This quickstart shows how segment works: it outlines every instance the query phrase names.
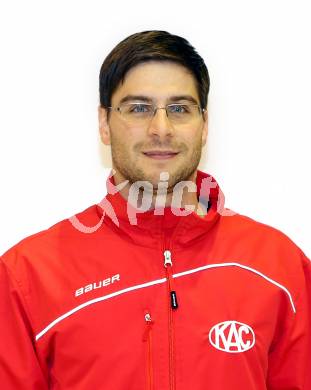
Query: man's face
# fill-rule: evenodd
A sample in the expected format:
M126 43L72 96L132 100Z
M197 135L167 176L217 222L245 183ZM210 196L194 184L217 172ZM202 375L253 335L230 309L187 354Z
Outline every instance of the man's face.
M99 107L99 126L101 138L104 144L111 145L113 167L116 171L115 177L119 178L118 182L127 180L131 183L138 181L147 181L151 183L156 191L160 176L160 172L169 172L168 192L171 192L175 184L181 181L193 179L195 173L201 157L202 147L206 144L207 132L207 111L203 120L202 114L198 114L196 120L188 125L177 126L172 124L166 114L165 110L157 110L155 115L150 121L148 126L135 126L127 124L118 111L111 111L108 123L105 109ZM130 69L126 76L123 84L119 86L112 97L112 107L118 107L121 99L128 95L142 95L151 99L154 104L160 107L173 103L188 103L193 104L193 102L185 100L171 100L172 96L188 95L193 97L200 106L194 78L184 66L170 62L161 62L153 61L140 64ZM168 151L178 153L162 158L146 154L152 151ZM143 102L135 99L131 102Z

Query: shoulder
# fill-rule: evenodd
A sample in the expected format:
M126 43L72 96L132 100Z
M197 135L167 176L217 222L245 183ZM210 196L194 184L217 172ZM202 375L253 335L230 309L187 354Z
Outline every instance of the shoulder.
M237 236L244 241L249 241L254 243L260 241L262 246L268 245L272 251L273 248L285 247L289 250L298 251L302 251L293 240L285 232L280 229L251 217L235 212L230 212L232 214L224 215L221 219L222 228L230 234Z
M87 235L84 234L86 229L94 228L100 220L96 210L96 203L70 217L59 221L47 228L27 236L17 242L3 253L1 257L2 262L10 269L18 273L27 264L44 262L50 256L54 256L60 251L74 245Z
M256 267L273 274L281 274L286 273L288 277L293 276L301 276L302 272L305 267L310 267L310 261L302 250L293 239L288 236L285 232L275 227L257 220L248 216L236 213L229 216L222 216L220 224L219 233L232 249L233 255Z

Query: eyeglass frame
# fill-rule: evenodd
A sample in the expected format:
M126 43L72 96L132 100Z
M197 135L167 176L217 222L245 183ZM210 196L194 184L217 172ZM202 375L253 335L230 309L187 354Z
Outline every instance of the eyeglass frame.
M155 115L158 109L165 109L167 118L170 120L169 116L168 115L167 107L172 106L197 106L199 110L199 113L202 114L208 110L195 103L170 103L163 107L156 106L156 105L152 103L140 102L131 102L129 103L124 103L124 105L137 104L141 104L154 107L153 108L153 112L151 117L150 115L150 122ZM108 109L119 112L122 117L122 113L120 110L122 104L116 107L111 106L105 107Z

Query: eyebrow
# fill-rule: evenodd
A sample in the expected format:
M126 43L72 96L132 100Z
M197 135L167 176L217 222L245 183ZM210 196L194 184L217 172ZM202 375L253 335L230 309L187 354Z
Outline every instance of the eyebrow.
M150 103L153 103L153 99L145 95L127 95L121 99L119 104L135 100L142 101ZM176 96L171 96L168 98L168 102L175 102L185 100L199 105L199 104L195 98L193 96L189 95L174 95Z

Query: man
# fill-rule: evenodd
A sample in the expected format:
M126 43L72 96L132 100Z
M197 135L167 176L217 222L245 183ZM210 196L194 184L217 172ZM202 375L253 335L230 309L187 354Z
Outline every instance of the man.
M161 31L145 31L127 37L114 48L104 61L100 74L99 130L102 142L111 146L113 169L107 180L107 194L102 201L75 215L21 241L2 255L0 273L0 364L0 382L3 389L112 390L130 389L211 390L231 389L260 390L311 390L310 295L310 262L301 249L279 230L224 208L224 197L213 176L197 169L208 132L207 96L209 89L209 75L203 60L186 39Z

